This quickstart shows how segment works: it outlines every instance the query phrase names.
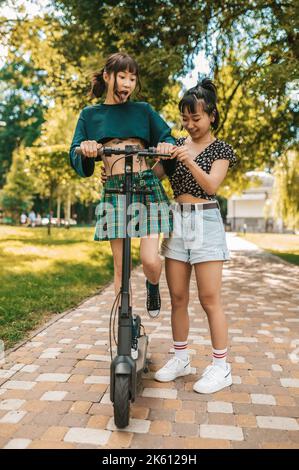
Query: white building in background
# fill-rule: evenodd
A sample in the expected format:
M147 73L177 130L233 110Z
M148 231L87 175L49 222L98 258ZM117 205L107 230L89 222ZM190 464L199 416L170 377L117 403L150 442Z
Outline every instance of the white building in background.
M249 232L283 232L283 226L282 221L274 220L274 215L272 199L274 177L268 173L260 171L252 171L245 174L254 180L258 179L260 182L260 186L254 184L243 192L241 195L233 195L227 202L227 216L226 220L228 228L233 231L238 231L242 232L245 230Z

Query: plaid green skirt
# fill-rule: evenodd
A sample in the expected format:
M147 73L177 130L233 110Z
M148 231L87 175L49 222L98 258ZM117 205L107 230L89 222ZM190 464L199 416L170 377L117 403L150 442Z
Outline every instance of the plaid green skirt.
M120 174L108 177L102 192L100 202L96 208L96 227L94 240L98 241L125 238L126 233L131 237L145 237L151 234L155 234L164 233L167 237L173 229L173 218L170 203L162 185L151 169L148 169L139 173L133 173L132 178L133 184L144 189L151 190L151 194L132 194L132 202L128 209L129 219L128 227L126 225L125 202L125 195L120 194L108 193L104 190L110 188L116 188L121 189L122 184L124 184L124 174Z

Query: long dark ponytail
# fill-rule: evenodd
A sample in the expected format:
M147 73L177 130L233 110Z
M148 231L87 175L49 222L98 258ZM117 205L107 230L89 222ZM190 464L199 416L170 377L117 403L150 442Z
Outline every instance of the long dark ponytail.
M106 87L106 84L103 78L103 74L105 70L105 66L99 72L95 72L92 74L91 83L91 87L89 95L93 98L96 97L98 98L102 96L105 91Z

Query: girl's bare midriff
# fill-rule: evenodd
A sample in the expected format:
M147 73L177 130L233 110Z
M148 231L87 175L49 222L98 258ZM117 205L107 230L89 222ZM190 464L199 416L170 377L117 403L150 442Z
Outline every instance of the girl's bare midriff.
M112 175L123 174L125 170L125 161L124 155L113 155L110 157L102 156L103 163L104 163L107 176L111 176L111 169L113 165ZM139 146L140 148L144 148L144 142L140 139L136 138L124 139L114 138L109 141L105 143L105 147L125 148L126 145L130 145ZM137 172L146 170L149 168L144 157L143 156L140 163L136 155L133 155L133 172Z
M181 204L188 203L194 204L199 203L209 203L213 202L213 201L206 199L201 198L197 198L190 194L186 193L187 194L182 194L175 199L176 202Z

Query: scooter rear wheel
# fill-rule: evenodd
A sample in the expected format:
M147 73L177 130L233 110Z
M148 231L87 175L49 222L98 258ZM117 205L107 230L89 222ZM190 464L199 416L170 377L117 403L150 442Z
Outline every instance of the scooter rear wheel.
M116 427L121 428L127 427L129 423L130 405L130 377L127 375L115 375L114 392L114 420Z

